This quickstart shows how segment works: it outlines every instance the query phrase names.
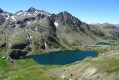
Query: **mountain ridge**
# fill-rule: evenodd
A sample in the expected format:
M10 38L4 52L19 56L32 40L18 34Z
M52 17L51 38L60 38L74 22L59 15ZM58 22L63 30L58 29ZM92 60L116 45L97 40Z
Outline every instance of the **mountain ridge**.
M15 80L19 79L24 80L30 79L35 80L35 79L48 80L89 80L113 80L111 79L118 80L119 78L119 67L118 69L119 63L118 64L119 59L119 47L118 43L119 39L119 28L115 27L117 26L112 24L107 23L101 24L86 24L88 23L82 21L66 11L58 13L59 14L52 14L48 12L42 10L38 10L32 7L25 11L20 10L14 14L1 10L0 15L0 80L7 80L5 79ZM71 50L86 51L90 51L98 53L98 56L95 58L89 57L81 61L77 61L77 62L65 65L44 65L38 64L31 59L24 59L24 56L34 55L38 56L37 55L49 53L52 51L59 51L62 50ZM97 45L97 43L101 43L110 44L108 45ZM69 59L68 55L66 58ZM51 58L55 58L57 57L53 57Z
M68 12L67 11L61 12L57 14L51 14L43 10L38 10L32 7L27 10L28 11L23 11L21 10L19 11L14 14L9 13L2 10L0 10L4 12L0 13L0 29L2 33L0 35L1 35L0 39L1 39L0 43L6 43L6 47L13 50L18 49L23 50L27 50L27 46L28 47L31 49L32 53L38 53L41 51L48 51L54 49L73 49L78 46L85 45L96 45L97 42L100 42L108 40L118 40L119 38L119 30L113 25L106 23L103 28L102 26L103 26L102 24L98 25L91 25L84 22L83 22ZM21 49L22 46L25 46L24 47L24 49ZM18 48L17 46L21 46L21 47Z

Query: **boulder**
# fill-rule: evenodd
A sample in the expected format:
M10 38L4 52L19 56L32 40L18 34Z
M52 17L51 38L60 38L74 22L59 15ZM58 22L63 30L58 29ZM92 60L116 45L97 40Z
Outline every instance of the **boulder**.
M0 43L0 48L5 47L6 47L6 43L4 42L5 43Z

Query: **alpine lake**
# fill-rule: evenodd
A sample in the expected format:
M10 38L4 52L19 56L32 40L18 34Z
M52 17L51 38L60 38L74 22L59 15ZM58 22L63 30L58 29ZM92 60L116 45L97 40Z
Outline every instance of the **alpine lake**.
M35 55L25 56L24 59L32 59L39 64L48 65L62 65L69 64L74 62L83 60L87 57L97 57L98 55L98 53L93 51L86 51L72 50L67 50L65 51L55 51L43 54L37 55Z

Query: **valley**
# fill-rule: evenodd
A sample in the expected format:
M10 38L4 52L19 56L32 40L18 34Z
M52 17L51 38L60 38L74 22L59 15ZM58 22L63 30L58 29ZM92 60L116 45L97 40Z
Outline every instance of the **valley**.
M93 24L88 24L80 20L66 11L61 12L57 14L52 14L43 10L38 10L32 7L27 10L28 11L23 11L21 10L15 13L15 14L7 12L1 9L0 10L0 80L119 80L119 62L118 64L119 58L119 29L114 25L108 23L98 24L99 25ZM80 60L81 55L78 55L81 51L84 56L85 52L86 54L84 58ZM94 57L90 55L89 56L89 52L97 53ZM38 61L34 59L39 59L40 57L42 61L36 62ZM28 58L27 57L31 57L29 56L34 57L34 56L39 58ZM65 63L64 59L68 60L69 62ZM71 58L76 58L76 60L74 60ZM49 54L51 53L55 54L53 55ZM45 62L41 62L45 60L47 60ZM47 62L48 59L49 65ZM50 57L47 55L51 55ZM59 64L57 63L59 60ZM62 55L67 54L64 56ZM26 58L25 60L24 57L26 57ZM73 61L70 62L72 59ZM77 51L75 52L72 51ZM73 54L76 53L75 55Z

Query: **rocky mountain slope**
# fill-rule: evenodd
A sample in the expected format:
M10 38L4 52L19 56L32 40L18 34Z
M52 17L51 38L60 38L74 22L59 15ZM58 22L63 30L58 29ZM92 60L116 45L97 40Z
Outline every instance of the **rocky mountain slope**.
M74 49L74 47L84 45L94 45L98 42L100 42L106 40L118 40L119 38L119 31L115 26L108 24L101 24L97 26L98 25L90 25L86 23L81 21L77 18L73 16L69 13L65 11L58 14L51 14L47 12L42 10L38 10L32 7L27 10L28 11L23 11L21 10L17 12L14 14L4 11L1 8L0 11L0 47L5 47L11 50L8 51L8 52L12 58L16 58L17 59L27 54L28 52L30 55L32 50L32 53L38 53L45 50L46 51L48 51L54 49ZM18 55L18 54L20 55L16 57L17 54ZM23 54L19 54L20 53L21 53Z

